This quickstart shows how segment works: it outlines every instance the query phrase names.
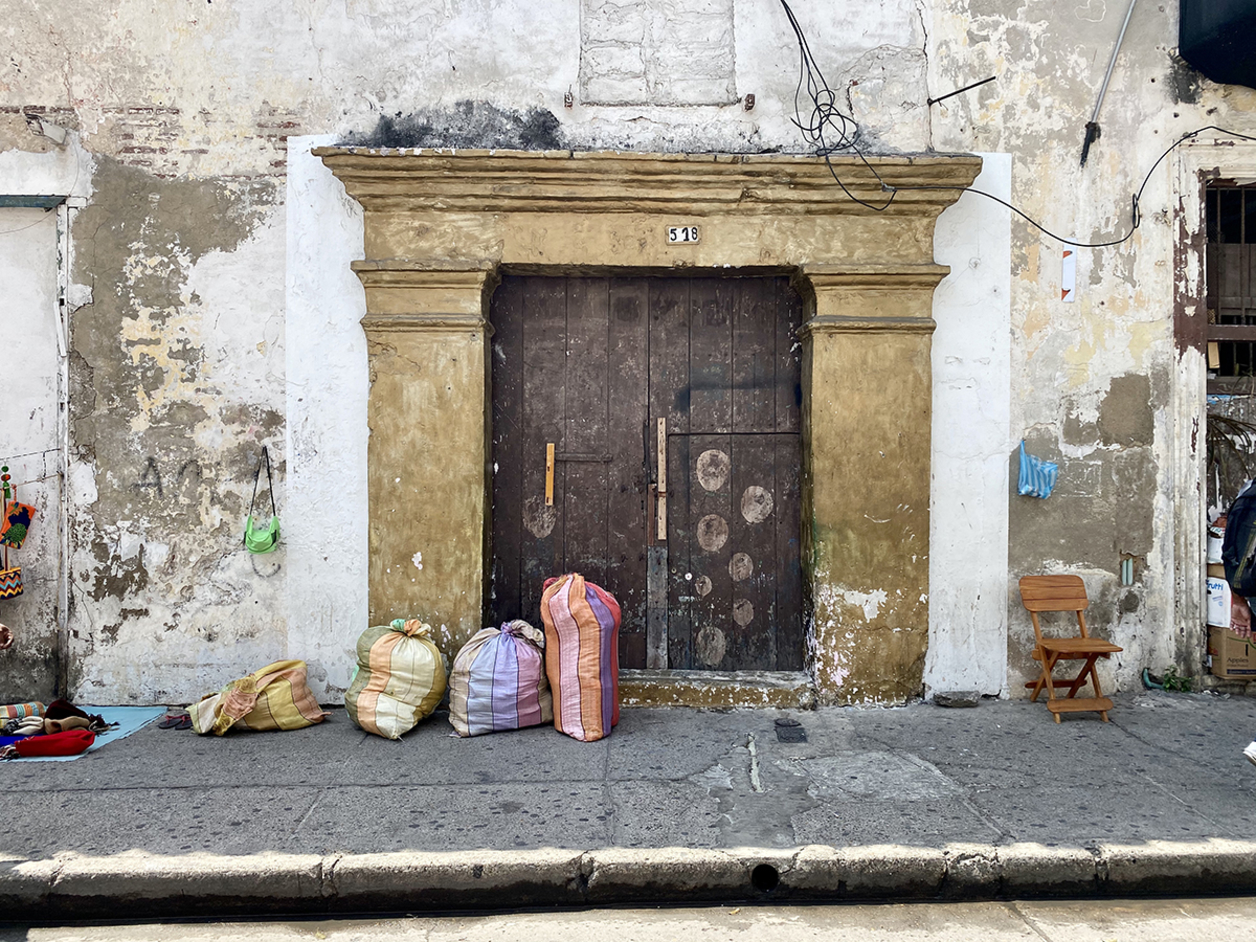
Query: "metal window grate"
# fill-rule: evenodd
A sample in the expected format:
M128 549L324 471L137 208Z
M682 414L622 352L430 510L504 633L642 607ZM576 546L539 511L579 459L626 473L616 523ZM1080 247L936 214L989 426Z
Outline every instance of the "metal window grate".
M1208 312L1210 340L1216 343L1216 359L1213 370L1218 377L1256 376L1256 339L1238 339L1220 336L1226 327L1256 327L1256 186L1210 186L1206 191L1205 209L1206 229L1206 304Z

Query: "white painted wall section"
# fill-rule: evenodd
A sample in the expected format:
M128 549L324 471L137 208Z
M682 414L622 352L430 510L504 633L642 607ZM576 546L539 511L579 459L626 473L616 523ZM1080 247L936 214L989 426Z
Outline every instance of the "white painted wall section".
M970 691L993 695L1007 693L1008 524L1010 428L1011 324L1010 293L1011 233L1009 210L982 196L966 193L940 216L935 232L935 260L952 268L934 294L934 315L937 325L932 348L933 381L930 635L924 676L925 692ZM972 186L1006 200L1011 196L1011 155L983 153L984 168Z
M310 686L321 702L337 702L349 684L357 636L368 627L367 409L369 385L365 334L359 322L365 313L365 294L349 263L364 256L362 211L322 162L309 153L313 147L336 142L332 137L305 136L289 138L287 193L286 354L288 437L288 497L282 525L289 570L288 653L308 661Z
M9 565L22 568L23 595L0 602L0 621L12 628L17 644L2 656L36 660L55 645L58 595L61 577L61 462L59 412L61 361L59 354L58 255L58 212L34 208L0 208L0 285L4 285L0 308L0 333L3 337L5 370L0 389L0 464L7 467L19 501L36 509L23 547L8 552Z

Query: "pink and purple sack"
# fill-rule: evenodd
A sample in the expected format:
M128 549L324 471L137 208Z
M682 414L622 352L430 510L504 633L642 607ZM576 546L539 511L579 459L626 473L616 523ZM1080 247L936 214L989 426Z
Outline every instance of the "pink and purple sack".
M620 605L610 593L574 573L547 580L541 602L546 642L545 666L553 696L555 728L579 740L591 742L607 736L619 720L618 682L618 632L621 621Z
M544 667L545 635L524 620L504 622L501 629L489 627L480 631L465 644L455 658L449 681L450 699L450 721L459 736L466 737L551 723L553 716L551 694Z

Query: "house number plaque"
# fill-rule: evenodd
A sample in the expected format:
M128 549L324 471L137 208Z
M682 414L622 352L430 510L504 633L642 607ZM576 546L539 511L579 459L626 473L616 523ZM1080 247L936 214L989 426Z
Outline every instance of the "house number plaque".
M687 226L672 226L667 228L667 240L669 244L691 244L699 242L699 227L695 225L689 225Z

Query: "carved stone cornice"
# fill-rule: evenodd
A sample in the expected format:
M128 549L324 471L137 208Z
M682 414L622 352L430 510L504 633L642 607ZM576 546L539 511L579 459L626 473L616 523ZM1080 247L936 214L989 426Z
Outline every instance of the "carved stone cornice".
M929 314L932 292L949 271L949 267L935 264L914 265L862 265L858 266L804 265L794 277L794 284L807 299L812 316L799 327L798 335L805 339L816 333L912 332L932 334L937 324ZM912 315L904 301L916 292L921 292L920 315ZM826 310L835 307L859 309L857 314L836 314ZM875 301L890 298L894 301L882 307Z
M487 301L499 279L495 266L484 260L446 260L383 259L352 262L352 267L365 288L368 311L361 322L368 336L382 332L451 331L475 330L492 334L486 311Z
M814 292L829 289L862 290L908 290L915 289L932 291L950 271L949 266L934 264L900 265L827 265L805 264L799 270L795 282L806 282Z
M468 330L483 332L491 336L493 329L485 317L477 315L388 314L377 315L368 313L359 321L369 338L383 333L412 332L460 332Z
M838 315L820 315L805 322L797 331L799 337L805 339L814 334L839 333L874 333L883 332L904 333L923 333L932 334L936 328L936 321L930 317L904 317L900 316L882 317L875 316L865 317Z
M313 150L368 212L417 210L462 213L533 213L836 214L875 215L874 211L849 198L834 181L835 172L853 196L877 207L888 203L882 215L936 215L969 186L981 167L981 159L971 155L880 157L832 156L829 161L811 156L642 154L607 152L371 149L356 147L321 147Z
M497 265L490 259L461 259L441 258L425 259L403 258L378 259L356 260L351 262L351 268L364 282L368 279L377 284L388 282L401 283L410 280L417 284L442 278L457 279L460 275L469 277L491 275Z

